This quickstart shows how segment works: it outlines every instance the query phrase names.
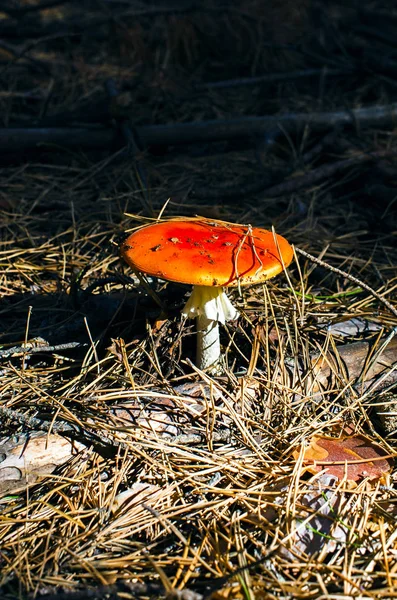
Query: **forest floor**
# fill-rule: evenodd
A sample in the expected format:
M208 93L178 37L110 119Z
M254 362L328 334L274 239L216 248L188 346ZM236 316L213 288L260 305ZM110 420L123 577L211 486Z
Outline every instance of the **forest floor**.
M397 474L393 465L397 450L397 271L397 11L393 2L300 2L229 1L216 7L210 2L139 2L123 0L6 1L0 11L0 226L0 594L3 599L173 598L181 600L360 598L395 598L397 583ZM189 287L153 279L139 280L119 257L119 246L128 231L153 219L194 216L276 230L293 244L297 253L287 272L264 284L229 292L241 316L221 329L224 370L216 375L200 371L194 364L195 325L180 318Z

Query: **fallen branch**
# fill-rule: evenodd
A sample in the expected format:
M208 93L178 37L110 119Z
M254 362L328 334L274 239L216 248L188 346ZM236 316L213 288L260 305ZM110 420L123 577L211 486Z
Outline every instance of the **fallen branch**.
M207 142L246 137L260 137L280 126L284 131L289 132L308 126L314 131L349 125L383 126L392 125L397 118L397 103L387 105L320 113L289 113L282 115L255 117L242 117L238 119L201 121L184 123L175 123L160 125L142 125L135 128L136 136L144 147L185 144L196 142ZM88 128L78 127L74 128L8 128L0 129L0 152L17 152L34 149L41 145L58 145L67 147L98 148L109 146L117 140L117 134L113 129L105 127Z
M255 117L243 117L239 119L223 120L213 120L200 122L142 126L136 128L137 135L145 145L156 145L179 144L203 141L213 141L243 137L260 137L280 126L286 131L291 131L308 126L313 130L320 130L345 125L375 125L379 126L393 123L397 118L397 102L389 105L368 107L358 109L319 113L289 113L282 115Z

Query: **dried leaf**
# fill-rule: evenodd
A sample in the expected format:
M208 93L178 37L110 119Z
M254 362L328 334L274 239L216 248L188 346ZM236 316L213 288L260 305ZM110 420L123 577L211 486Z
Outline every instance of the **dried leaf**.
M326 328L328 332L338 336L356 338L360 334L379 331L382 329L382 325L359 317L354 317L350 319L340 322L333 323L329 325L320 325L320 328Z
M349 532L349 524L339 515L341 500L341 495L336 493L331 489L325 489L328 487L332 488L336 478L329 475L321 475L313 485L313 490L309 491L300 498L300 507L297 511L297 516L294 521L295 534L291 548L294 553L311 555L321 553L325 556L336 551L339 544L346 543ZM293 557L287 550L283 550L286 556Z
M343 492L335 492L336 477L322 472L307 487L307 491L297 498L292 519L289 543L280 549L280 554L289 560L295 560L297 555L304 554L310 556L316 554L324 557L336 551L340 545L346 543L351 525L349 520L350 514L343 514L341 508L343 497ZM262 515L268 522L274 523L280 516L280 512L284 512L289 501L288 486L284 486L279 490L280 495L274 497L270 505L268 504ZM251 522L254 517L250 516Z
M367 478L371 480L378 479L388 474L392 468L393 462L385 450L364 436L358 435L354 435L337 438L314 436L311 440L309 445L304 451L303 463L311 473L315 473L325 470L329 475L333 475L339 479L345 478L349 481L356 482L363 478ZM300 451L294 451L293 455L296 459L300 456Z

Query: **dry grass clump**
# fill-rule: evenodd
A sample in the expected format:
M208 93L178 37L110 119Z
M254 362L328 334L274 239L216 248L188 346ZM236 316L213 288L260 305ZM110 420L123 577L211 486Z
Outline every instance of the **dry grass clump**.
M315 130L273 131L265 138L184 144L132 149L135 124L178 123L292 111L323 111L395 102L395 84L367 69L344 77L284 81L206 89L206 83L271 71L285 68L279 47L257 46L268 24L263 3L252 1L244 7L230 2L219 17L206 5L197 17L178 3L168 15L166 7L115 3L54 6L42 16L5 17L0 20L0 30L8 39L0 56L4 91L0 92L3 126L65 127L120 128L124 137L114 144L75 148L69 143L26 148L22 153L0 153L0 298L0 416L2 427L0 459L0 594L3 599L67 596L74 600L89 597L209 599L392 598L396 585L395 471L389 469L381 479L350 482L348 470L340 481L325 471L313 476L304 459L304 449L315 436L364 435L394 459L395 447L396 318L379 296L396 306L396 135L392 125L363 124L324 134ZM157 216L194 215L274 228L297 246L369 284L378 294L378 298L347 277L298 253L288 272L268 284L231 292L242 317L221 331L226 364L223 375L211 376L194 367L194 326L179 317L187 288L159 281L140 282L118 258L118 245L126 230ZM302 69L314 68L327 57L339 67L352 67L351 34L340 25L339 7L322 26L319 46L293 46L295 60ZM73 441L69 458L60 465L49 455L47 474L33 468L19 475L11 465L2 470L3 449L15 444L19 468L32 440L47 436L53 444L57 436ZM104 93L110 76L119 83L121 100ZM289 3L275 2L273 20L282 11L297 22ZM315 171L321 175L294 191L294 181ZM289 191L272 195L271 189L287 180ZM229 41L221 46L218 39L220 29ZM346 161L337 172L325 168ZM350 160L368 154L368 162ZM328 28L340 35L335 44Z

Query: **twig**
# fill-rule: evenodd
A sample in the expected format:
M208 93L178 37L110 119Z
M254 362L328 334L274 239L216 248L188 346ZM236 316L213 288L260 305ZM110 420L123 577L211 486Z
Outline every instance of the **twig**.
M85 346L88 344L77 342L71 342L62 344L54 345L50 345L46 343L34 342L35 341L18 346L16 346L0 350L0 359L12 357L23 356L39 353L46 352L54 352L72 349Z
M203 431L203 433L184 433L171 437L168 433L166 439L173 444L190 445L202 443L205 435ZM232 436L230 430L226 429L221 431L212 433L212 442L223 442L230 443Z
M333 266L326 262L312 255L300 248L295 247L295 251L315 263L331 271L348 279L363 289L364 289L386 306L386 307L397 319L397 309L386 299L380 294L367 284L360 279L343 270Z
M148 583L146 584L140 583L118 582L114 584L105 586L99 586L94 589L86 589L82 591L75 591L63 592L57 591L53 594L38 595L34 594L34 599L39 600L120 600L121 597L135 597L159 595L165 591L162 585Z
M83 431L79 425L62 422L54 422L54 420L46 420L35 417L30 417L12 409L0 406L0 415L12 422L17 423L33 431L41 431L47 433L55 433L75 439L86 446L93 445L98 453L103 452L107 454L111 448L114 452L120 449L127 449L128 447L125 443L115 441L109 436L103 433L99 432L95 426L90 427L85 424Z
M112 439L111 430L106 433L99 433L95 426L84 425L84 432L79 431L81 427L65 422L54 422L53 419L49 420L28 416L14 409L0 406L0 417L6 419L15 424L18 424L33 431L41 431L47 433L51 432L61 434L74 435L81 443L90 444L95 440L108 447L111 446L121 449L128 449L129 447L127 443ZM206 433L183 433L175 436L165 433L158 437L169 443L176 445L194 445L202 443ZM226 429L218 432L214 432L213 437L213 442L230 442L231 436L231 432ZM118 410L116 405L111 412L114 413ZM150 414L146 417L150 419Z
M198 90L215 89L222 89L234 87L250 86L267 83L270 84L285 81L321 76L336 76L349 74L354 71L351 69L344 69L312 68L283 73L272 73L260 76L226 80L211 82L206 82L194 85L194 89Z
M69 424L43 420L36 417L28 416L16 410L0 406L0 416L16 424L18 424L35 431L42 431L48 433L50 430L55 433L69 433L73 432L76 433L76 428Z

